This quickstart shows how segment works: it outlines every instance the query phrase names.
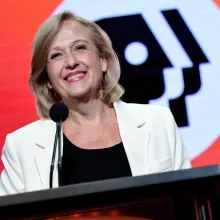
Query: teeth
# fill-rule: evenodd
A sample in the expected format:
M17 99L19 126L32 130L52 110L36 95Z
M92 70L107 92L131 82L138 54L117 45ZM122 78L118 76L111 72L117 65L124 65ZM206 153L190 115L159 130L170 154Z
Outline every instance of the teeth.
M84 73L80 73L73 75L67 78L67 80L70 80L75 79L84 75Z

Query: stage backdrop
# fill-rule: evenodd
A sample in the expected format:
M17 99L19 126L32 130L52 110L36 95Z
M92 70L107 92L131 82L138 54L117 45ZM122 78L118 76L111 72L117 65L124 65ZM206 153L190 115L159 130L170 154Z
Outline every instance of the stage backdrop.
M1 118L0 129L0 150L3 145L6 134L13 131L26 124L38 119L35 110L34 102L27 83L30 70L31 44L35 33L42 22L51 15L66 10L70 11L89 20L97 22L111 37L115 49L119 56L122 67L122 76L120 81L126 90L124 100L128 102L146 103L167 106L172 110L185 143L186 148L194 166L199 166L220 163L220 97L220 0L180 0L176 1L170 0L141 0L113 0L109 1L97 0L86 0L82 1L70 0L63 1L59 0L35 0L29 1L21 0L17 1L9 0L1 2L0 17L0 61L1 67L0 94L1 98L0 109Z

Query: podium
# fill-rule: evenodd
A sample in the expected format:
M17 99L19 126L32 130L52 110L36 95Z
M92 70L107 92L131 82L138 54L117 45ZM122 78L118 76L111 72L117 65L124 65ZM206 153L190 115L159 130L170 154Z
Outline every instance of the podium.
M210 166L148 175L135 177L128 177L101 181L72 185L51 189L12 195L0 197L0 219L43 219L54 220L62 219L99 220L137 220L142 219L165 220L189 220L193 219L200 220L220 220L220 165Z

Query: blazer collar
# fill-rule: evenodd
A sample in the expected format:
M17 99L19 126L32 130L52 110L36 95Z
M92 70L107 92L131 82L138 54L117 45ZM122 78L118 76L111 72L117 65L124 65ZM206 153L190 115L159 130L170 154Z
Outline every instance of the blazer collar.
M128 124L133 127L133 126L139 128L137 127L142 127L145 123L146 121L144 116L143 115L138 113L140 112L132 111L133 109L129 108L131 107L129 106L133 104L128 104L120 100L118 101L113 103L114 107L117 117L117 119L119 119L123 121L127 121ZM137 105L136 103L135 105Z
M148 154L150 135L149 128L145 119L146 116L143 113L143 106L134 105L125 103L120 101L114 103L114 106L117 117L120 135L124 146L133 176L142 175L149 173L148 162Z
M34 153L34 158L35 162L38 172L41 183L42 190L43 189L49 188L49 179L50 167L52 158L53 148L55 138L56 128L56 123L51 120L40 120L38 130L36 131L36 135ZM53 187L57 187L58 185L58 174L56 166L55 164L54 172L53 173ZM59 154L56 154L56 158L55 163L57 165L57 155Z
M39 130L37 132L35 143L35 144L43 149L49 148L53 148L53 142L55 137L56 127L56 123L49 119L45 120L40 120L39 123Z

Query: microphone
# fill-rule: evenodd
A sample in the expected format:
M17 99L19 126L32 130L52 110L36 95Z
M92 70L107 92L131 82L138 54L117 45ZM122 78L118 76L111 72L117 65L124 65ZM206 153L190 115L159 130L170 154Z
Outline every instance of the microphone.
M50 180L49 178L50 188L54 187L53 186L53 175L55 159L56 155L57 143L58 141L58 182L60 182L60 172L62 167L61 152L61 134L62 122L66 120L68 116L69 112L68 108L67 107L64 103L56 103L52 105L50 109L50 117L56 124L56 129L54 145L53 150L52 159L50 169Z

